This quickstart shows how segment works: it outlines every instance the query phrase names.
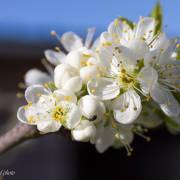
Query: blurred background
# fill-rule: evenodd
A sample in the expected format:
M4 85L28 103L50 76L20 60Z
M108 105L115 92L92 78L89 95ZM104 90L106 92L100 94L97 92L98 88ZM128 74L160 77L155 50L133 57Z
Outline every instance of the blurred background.
M140 15L143 16L149 15L157 0L138 0L134 1L130 0L93 0L89 1L83 0L0 0L0 134L2 134L13 126L17 122L16 115L17 108L24 103L22 99L17 99L16 94L19 90L16 85L23 80L23 76L28 69L35 67L44 70L41 61L45 49L54 47L59 44L56 39L50 36L50 30L56 30L60 36L64 31L73 31L79 34L80 36L85 37L88 27L96 27L96 37L100 32L105 30L110 22L118 16L123 16L133 21L137 21ZM148 143L137 137L133 144L134 152L131 157L127 157L124 149L118 150L111 149L103 154L98 154L92 145L81 143L72 142L65 138L54 135L49 136L27 142L13 149L0 157L0 170L5 169L13 170L17 173L12 177L4 177L5 180L34 180L38 179L49 180L88 180L97 179L120 180L122 179L127 180L131 179L136 180L180 180L180 136L175 136L171 135L164 129L150 132L147 134L152 137L152 141ZM179 9L180 5L180 0L161 0L164 13L164 29L169 37L180 36L180 23L179 25L180 13Z

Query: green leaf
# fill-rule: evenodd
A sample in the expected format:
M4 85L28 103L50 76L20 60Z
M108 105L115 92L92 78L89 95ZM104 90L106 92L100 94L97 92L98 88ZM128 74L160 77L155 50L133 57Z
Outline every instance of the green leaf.
M177 55L176 58L178 60L180 60L180 45L178 43L176 50Z
M180 125L171 119L172 118L167 117L163 120L165 120L166 124L174 128L175 129L180 129Z
M162 31L163 16L162 8L159 1L158 1L154 8L153 9L150 16L154 18L155 18L156 22L157 22L154 34L155 35Z
M131 29L134 29L134 25L132 21L128 20L128 19L121 16L119 16L118 19L127 24L128 24Z

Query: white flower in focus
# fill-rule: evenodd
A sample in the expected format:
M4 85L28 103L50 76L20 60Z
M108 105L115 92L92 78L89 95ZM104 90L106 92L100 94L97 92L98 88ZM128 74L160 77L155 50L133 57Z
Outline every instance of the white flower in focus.
M67 51L68 53L66 54L61 51L57 52L52 50L46 50L45 52L45 56L48 61L56 66L60 64L67 64L74 68L77 71L78 75L82 80L85 83L90 79L94 77L98 76L99 72L98 71L98 61L96 57L96 54L94 50L91 50L91 47L95 48L96 44L92 46L92 42L94 33L94 28L89 28L87 36L85 42L85 44L82 43L82 39L79 36L72 32L68 32L64 33L60 39L61 43Z
M93 140L96 134L96 128L94 124L94 122L100 122L103 120L105 112L105 107L104 103L99 100L98 98L88 95L84 96L79 100L79 108L81 112L85 119L86 120L82 120L75 129L72 130L72 135L75 140L80 141L91 141Z
M137 56L137 51L139 52L138 56L143 56L144 53L148 51L148 49L153 47L152 43L154 39L154 33L156 25L155 19L150 17L140 17L140 19L133 29L129 25L127 22L119 19L116 19L112 22L110 24L107 31L102 33L100 39L102 46L117 46L122 45L131 49L132 53L135 52Z
M63 45L67 52L73 51L83 47L82 39L76 34L72 32L67 32L65 33L64 33L60 39L59 38L59 36L58 39L59 39L62 45ZM49 49L47 51L46 49L44 53L46 58L51 64L52 64L56 66L56 65L65 63L66 59L66 54L63 52L59 50L60 51L56 51ZM54 31L53 30L53 35L58 36Z
M71 132L73 139L77 141L87 142L88 141L94 137L96 133L96 128L94 124L93 123L93 122L86 120L81 120L81 121Z
M81 88L82 87L82 83L85 83L94 77L97 77L99 73L97 63L98 65L98 62L96 58L93 56L94 52L85 48L80 49L75 51L72 51L67 55L66 60L66 64L61 64L55 67L54 76L55 84L57 88L61 88L71 90L74 92L78 92Z
M87 96L83 96L79 101L79 107L83 116L88 119L91 120L101 119L102 120L106 110L105 111L105 106L103 102L102 102L97 98L93 96L89 95L85 95Z
M82 87L82 81L77 70L75 68L68 64L61 64L57 66L56 67L54 71L54 82L56 87L60 89L63 89L68 90L74 92L78 92Z
M77 50L69 52L69 53L66 58L66 63L77 69L79 73L79 75L83 82L86 83L88 80L98 76L99 74L98 67L99 63L95 52L91 50L86 48L87 47L84 47Z
M94 35L95 30L94 28L90 28L89 27L88 32L84 45L83 42L83 40L76 34L73 32L68 32L64 33L61 37L58 36L55 31L51 32L53 33L53 36L57 36L58 39L62 45L68 53L72 51L75 51L84 47L86 47L88 49L92 46L92 42ZM66 54L60 50L56 51L48 49L44 53L47 60L52 64L56 66L56 65L61 64L66 62Z
M165 114L170 117L178 117L180 113L180 106L178 102L173 95L172 92L179 92L180 90L180 72L179 68L180 66L180 62L174 58L173 59L172 55L175 49L176 44L176 40L172 40L172 41L166 49L152 51L145 56L144 62L145 66L141 71L138 78L140 82L142 91L145 93L150 95L154 101L158 103Z
M50 92L42 86L40 85L35 85L27 88L25 92L25 96L28 103L28 105L20 107L17 113L17 116L20 121L31 125L37 125L38 130L43 133L46 133L58 131L62 125L69 129L73 128L80 122L81 114L78 107L76 105L76 96L68 91L61 90L57 90L52 93Z
M140 96L136 93L137 87L137 71L140 67L141 60L135 60L129 49L121 46L114 49L110 47L100 49L99 55L102 62L102 66L101 68L103 73L102 77L93 79L89 81L87 85L88 91L90 95L96 96L103 100L109 100L116 99L112 101L112 109L114 113L114 117L117 122L124 124L128 124L134 122L139 115L142 109Z

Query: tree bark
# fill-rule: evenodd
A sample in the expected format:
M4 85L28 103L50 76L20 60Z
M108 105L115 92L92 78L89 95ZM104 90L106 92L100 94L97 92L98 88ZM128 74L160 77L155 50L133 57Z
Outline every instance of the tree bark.
M29 139L40 136L39 132L38 131L35 126L25 125L27 124L18 123L18 124L13 127L13 128L3 135L1 135L0 140L0 154L4 153L5 152L16 145L19 144L24 141L28 139Z
M53 134L61 135L66 138L71 139L71 136L70 131L62 127L60 130L61 131L54 132L56 133L41 134L40 133L37 129L36 126L27 125L19 122L19 123L14 126L14 127L4 134L0 136L0 155L4 153L15 146L27 140L36 138L41 136Z

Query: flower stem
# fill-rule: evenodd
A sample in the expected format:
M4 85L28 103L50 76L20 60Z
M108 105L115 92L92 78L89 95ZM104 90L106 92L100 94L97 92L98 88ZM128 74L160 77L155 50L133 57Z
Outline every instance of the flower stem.
M17 145L25 141L25 140L40 136L41 136L37 130L36 127L20 123L18 123L10 130L3 135L1 135L0 140L0 154L1 154L7 151L16 145Z

